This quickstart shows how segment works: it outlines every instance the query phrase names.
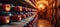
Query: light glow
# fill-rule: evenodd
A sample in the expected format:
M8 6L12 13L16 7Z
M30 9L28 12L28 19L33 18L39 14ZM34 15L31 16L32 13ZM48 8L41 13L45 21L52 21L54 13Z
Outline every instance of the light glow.
M5 22L8 23L10 22L10 17L9 16L5 16Z
M38 26L41 27L43 27L43 25Z
M11 6L8 4L5 5L5 10L8 11L10 11Z
M38 7L40 10L43 9L45 9L45 5L41 4L39 4Z
M6 23L9 23L10 20L8 19L7 18Z
M18 7L20 8L20 11L22 11L22 7Z

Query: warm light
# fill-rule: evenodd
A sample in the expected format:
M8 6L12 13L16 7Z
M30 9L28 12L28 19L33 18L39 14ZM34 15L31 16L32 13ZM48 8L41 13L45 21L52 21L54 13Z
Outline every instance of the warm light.
M55 1L53 4L53 8L55 5Z
M41 4L39 4L38 7L40 10L43 9L45 9L45 5Z
M41 27L43 27L43 25L38 26Z
M10 11L11 6L8 4L6 4L5 9L6 11Z
M39 1L35 4L39 4L43 3L47 5L48 7L48 1Z
M11 21L8 19L7 18L6 23L9 23Z
M22 11L22 7L18 7L20 8L20 11Z
M42 1L48 1L46 0L39 0Z
M6 21L7 24L8 22L9 24L10 20L9 16L5 17L6 18L5 22Z

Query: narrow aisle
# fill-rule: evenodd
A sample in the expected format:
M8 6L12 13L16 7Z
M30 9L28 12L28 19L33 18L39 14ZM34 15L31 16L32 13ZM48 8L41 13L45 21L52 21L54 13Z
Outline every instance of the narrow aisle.
M37 25L37 27L53 27L49 21L43 19L39 19Z

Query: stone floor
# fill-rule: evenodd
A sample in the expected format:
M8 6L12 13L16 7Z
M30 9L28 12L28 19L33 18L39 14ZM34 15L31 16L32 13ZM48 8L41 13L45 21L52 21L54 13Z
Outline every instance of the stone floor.
M39 19L38 22L37 27L53 27L51 23L48 21L43 19Z

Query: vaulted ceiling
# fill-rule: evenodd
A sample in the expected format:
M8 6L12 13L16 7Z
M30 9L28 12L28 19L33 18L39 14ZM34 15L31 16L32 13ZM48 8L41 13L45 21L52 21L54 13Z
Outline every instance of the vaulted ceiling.
M16 5L22 6L30 8L35 8L34 1L35 0L0 0L0 3L6 3Z
M30 8L36 8L35 3L37 2L34 0L0 0L0 3L7 3L15 5L17 5ZM60 0L58 0L58 5L59 3ZM38 0L38 1L39 1L40 0Z

